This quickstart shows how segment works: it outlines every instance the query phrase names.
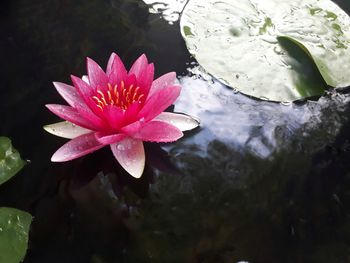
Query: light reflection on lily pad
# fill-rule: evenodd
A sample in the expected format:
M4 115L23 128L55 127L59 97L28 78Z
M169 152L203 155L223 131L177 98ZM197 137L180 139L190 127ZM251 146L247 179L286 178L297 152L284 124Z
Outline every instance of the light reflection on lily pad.
M32 220L32 216L29 213L12 208L1 207L0 210L0 262L7 263L18 263L22 261L25 255L27 248L28 238L30 225Z
M219 80L245 94L264 99L275 101L292 101L311 96L322 95L326 86L321 79L321 74L326 84L335 87L345 87L350 85L350 47L350 17L335 4L328 0L287 1L275 0L254 1L244 0L203 1L199 0L190 0L183 12L181 19L181 30L189 51L205 69ZM285 48L286 44L295 50L293 44L300 48L300 52L291 53L289 48ZM315 62L318 69L313 70ZM284 44L280 43L282 37Z
M19 152L12 146L11 141L9 138L5 137L0 137L0 185L2 184L11 178L18 172L21 170L26 163L25 161L21 159Z

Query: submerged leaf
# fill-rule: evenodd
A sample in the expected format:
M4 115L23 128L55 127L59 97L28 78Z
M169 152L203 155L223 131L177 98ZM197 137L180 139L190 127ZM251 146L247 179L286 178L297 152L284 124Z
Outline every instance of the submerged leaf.
M13 147L9 138L5 137L0 137L0 185L7 181L23 168L26 162L25 161L21 159L19 152L15 149Z
M350 85L350 20L349 16L335 4L329 0L230 0L214 1L190 0L185 8L181 20L181 31L190 52L206 70L221 81L245 94L264 99L275 101L292 101L311 96L322 95L327 84L334 87L345 87Z
M29 213L12 208L4 208L0 208L0 262L13 263L17 263L22 261L25 255L27 249L28 237L29 228L32 220L32 216Z

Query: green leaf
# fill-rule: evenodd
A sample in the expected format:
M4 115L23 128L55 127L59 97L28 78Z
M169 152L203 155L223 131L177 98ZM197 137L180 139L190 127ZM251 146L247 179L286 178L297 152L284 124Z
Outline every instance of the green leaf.
M26 162L25 161L21 159L19 152L15 149L13 147L9 138L5 137L0 137L0 185L7 181L22 169Z
M30 226L32 220L32 216L28 213L12 208L0 208L0 262L13 263L17 263L22 261L25 255L27 249L28 239L28 234Z
M190 0L184 10L180 23L182 35L190 52L197 60L201 66L218 79L241 92L258 98L276 101L292 101L311 96L322 95L327 84L334 87L345 87L350 85L350 17L335 4L328 0L231 0L214 1Z

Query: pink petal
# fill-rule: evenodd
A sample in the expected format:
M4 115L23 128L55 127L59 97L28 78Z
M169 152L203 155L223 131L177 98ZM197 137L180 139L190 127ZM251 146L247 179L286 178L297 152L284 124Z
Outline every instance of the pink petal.
M162 121L151 121L141 128L138 133L133 136L135 138L139 139L143 141L162 142L172 142L177 140L183 136L183 134L179 129L172 125Z
M95 138L101 143L105 145L112 144L116 143L122 140L126 137L124 134L111 134L113 135L102 133L103 132L99 132L95 133Z
M146 121L151 120L162 112L172 104L173 104L179 95L181 91L181 87L179 86L171 86L162 89L157 92L146 101L144 106L137 117L140 119L144 117Z
M144 71L145 71L148 65L148 61L146 55L144 54L142 54L134 63L129 71L129 75L132 74L133 74L137 77L135 78L139 78L140 74Z
M62 105L53 104L49 104L45 106L52 112L61 118L77 125L91 130L95 130L97 128L88 120L87 120L81 116L77 109L68 106Z
M140 103L137 101L136 101L127 108L125 112L124 120L124 124L129 124L135 122L137 119L138 121L137 117L139 112L142 107L142 103Z
M75 107L84 118L87 119L96 127L103 130L106 129L107 124L101 119L104 115L100 108L98 108L96 103L92 98L95 94L91 86L89 86L86 82L79 78L72 75L71 78L74 85L78 91L81 96L84 100L86 104L82 105L76 105Z
M130 85L134 85L134 87L137 83L137 79L135 75L136 74L129 74L124 81L125 85L125 87L129 87ZM119 88L121 88L120 85ZM122 92L121 89L120 92Z
M105 106L103 110L104 117L108 123L111 128L115 130L119 129L122 126L124 122L124 110L114 106Z
M80 104L84 104L79 94L74 87L63 83L57 82L53 82L54 85L59 94L61 95L70 106L74 107L74 105L78 103Z
M145 164L145 154L143 144L141 140L137 140L130 138L125 138L125 139L115 144L112 144L111 147L113 154L122 167L131 175L136 178L140 178L143 172Z
M157 116L154 120L158 120L166 122L173 125L182 131L186 131L191 130L195 128L199 125L199 121L195 119L188 115L184 114L167 112L163 112Z
M99 87L101 89L107 89L108 79L105 73L101 68L96 62L89 58L87 58L87 70L90 83L91 86L95 88Z
M112 85L119 84L121 81L126 79L127 73L127 72L124 65L122 61L118 55L114 53L112 53L108 62L106 73L109 79L109 81Z
M55 124L45 125L43 128L48 132L57 136L69 139L72 139L84 134L91 133L92 131L88 129L83 128L67 121L62 121L64 122L53 123Z
M80 95L83 99L86 104L95 114L99 116L101 115L101 111L99 107L98 109L96 102L91 98L96 94L94 89L91 86L81 79L73 75L71 75L71 78L74 86ZM85 108L87 107L82 107Z
M138 80L138 85L140 86L141 90L141 92L147 96L151 87L154 77L154 65L155 64L151 63L146 68L139 76L137 82Z
M171 72L166 74L165 74L153 81L150 91L148 96L152 96L154 94L159 90L171 85L173 85L176 78L176 74L175 72Z
M77 105L76 108L79 113L81 116L83 118L90 122L95 128L94 130L110 130L110 126L102 119L99 117L87 107L83 107L79 105Z
M95 91L88 83L81 79L73 75L71 75L71 79L73 83L74 86L81 96L81 97L85 99L85 97L90 97L94 95L95 93Z
M126 134L130 136L132 136L140 130L142 126L142 122L138 121L135 122L130 124L126 126L121 129L121 132Z
M78 158L79 157L83 156L99 149L103 147L104 145L97 141L93 132L88 134L82 135L76 138L71 140L67 143L57 150L51 158L52 163L53 162L63 162Z
M113 51L109 58L107 65L106 72L107 76L111 73L112 69L112 66L117 55L118 58L119 56L114 52Z

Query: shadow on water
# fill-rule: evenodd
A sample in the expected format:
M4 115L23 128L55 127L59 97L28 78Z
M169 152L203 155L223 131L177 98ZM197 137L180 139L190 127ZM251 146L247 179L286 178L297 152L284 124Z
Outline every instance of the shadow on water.
M11 206L30 211L34 216L25 263L42 262L224 262L237 262L241 260L252 262L347 262L349 258L350 234L349 208L350 198L350 148L349 95L330 92L317 100L284 105L256 100L232 91L205 74L189 55L181 38L176 20L171 24L148 12L149 7L141 1L78 1L11 1L4 5L9 12L2 13L0 26L2 37L0 42L2 55L1 68L2 85L0 89L2 101L0 109L2 119L1 134L11 137L15 146L31 163L16 177L0 187L0 206ZM41 127L45 124L55 122L57 118L44 109L44 104L62 102L51 84L53 80L69 82L69 74L81 75L85 73L84 57L90 56L102 64L112 51L117 51L128 65L143 52L156 64L156 76L176 69L183 91L173 111L188 113L201 119L201 126L176 143L163 145L146 144L147 160L145 173L139 181L129 177L114 159L108 147L85 157L68 163L51 164L49 160L52 153L66 141L44 133ZM349 11L349 5L344 3L343 8Z

